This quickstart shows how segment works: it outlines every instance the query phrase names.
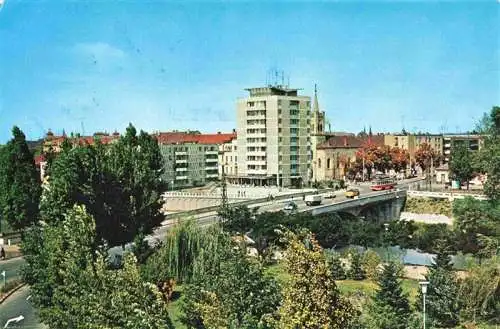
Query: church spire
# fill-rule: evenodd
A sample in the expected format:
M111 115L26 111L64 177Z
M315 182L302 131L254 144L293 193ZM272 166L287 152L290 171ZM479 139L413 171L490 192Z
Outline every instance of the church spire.
M317 94L317 85L315 84L314 94L314 98L313 111L315 112L319 112L319 104Z

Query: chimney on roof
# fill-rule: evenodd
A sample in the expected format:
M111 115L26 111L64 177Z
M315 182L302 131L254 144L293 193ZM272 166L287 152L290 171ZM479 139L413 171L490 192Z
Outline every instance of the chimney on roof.
M232 132L235 134L236 134L236 129L233 128Z

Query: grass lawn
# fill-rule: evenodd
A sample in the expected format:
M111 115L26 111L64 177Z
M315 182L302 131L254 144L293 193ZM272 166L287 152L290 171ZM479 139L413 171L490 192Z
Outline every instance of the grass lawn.
M183 292L183 285L179 285L174 288L174 296L177 295L178 297L173 299L173 301L169 303L168 308L169 314L172 321L176 329L183 329L187 328L186 326L182 324L180 320L182 315L181 306L182 300L184 296L182 292Z

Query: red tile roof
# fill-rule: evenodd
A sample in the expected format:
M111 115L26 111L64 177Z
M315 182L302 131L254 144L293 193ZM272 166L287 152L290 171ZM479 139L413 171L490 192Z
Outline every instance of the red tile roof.
M181 132L163 132L165 133L160 133L156 136L159 144L177 144L186 143L209 144L221 144L229 142L236 137L236 132L230 133L204 134Z
M352 136L348 135L349 136L333 136L331 137L323 143L317 146L317 149L340 148L360 148L364 143L369 142L373 143L377 146L384 146L384 136L382 135L363 137Z

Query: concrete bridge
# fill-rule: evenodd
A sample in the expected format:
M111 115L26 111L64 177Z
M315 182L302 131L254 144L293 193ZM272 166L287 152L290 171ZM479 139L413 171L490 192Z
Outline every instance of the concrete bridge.
M397 190L381 192L373 192L355 199L350 199L326 205L321 205L307 209L301 209L300 212L308 212L315 216L330 213L346 213L358 217L363 217L373 219L376 221L383 221L399 219L407 198L407 192L404 188L400 190Z

